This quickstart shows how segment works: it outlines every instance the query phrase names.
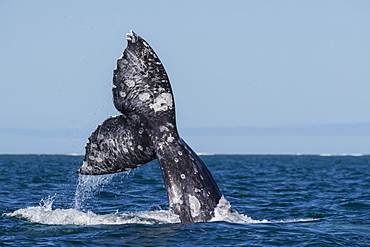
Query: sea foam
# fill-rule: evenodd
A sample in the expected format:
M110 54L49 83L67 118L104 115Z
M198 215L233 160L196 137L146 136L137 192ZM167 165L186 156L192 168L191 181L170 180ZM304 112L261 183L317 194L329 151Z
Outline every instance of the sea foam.
M67 209L52 209L52 205L54 201L54 197L50 197L45 200L41 200L40 206L23 208L17 210L12 213L6 213L4 216L21 218L33 223L38 223L52 225L101 225L134 224L155 224L176 223L180 223L179 217L166 210L146 211L134 213L115 214L101 214L103 215L96 214L90 211L86 212L83 212L73 208Z
M86 201L104 188L105 185L109 183L115 175L102 175L96 176L80 175L76 189L73 208L65 209L53 209L53 205L56 195L41 199L39 206L23 208L10 213L3 214L4 216L21 218L33 223L38 223L52 225L95 225L140 224L166 224L181 223L180 218L169 210L144 211L132 213L126 213L118 214L117 212L109 214L97 214L91 211L83 212L82 210ZM316 219L299 219L273 222L266 220L255 220L246 215L240 214L232 208L231 204L222 196L214 211L214 216L211 220L212 222L221 221L244 224L263 223L287 223L296 222L313 221Z
M248 223L246 224L253 223L268 223L268 221L266 220L261 220L263 221L258 220L254 220L246 215L240 214L232 208L229 202L222 196L219 202L214 211L215 215L211 220L212 221L224 221L234 223Z
M28 221L32 223L38 223L50 225L103 225L138 224L152 225L157 224L168 224L181 223L180 218L169 210L146 211L131 213L124 213L120 214L116 213L106 214L96 214L92 211L84 212L74 208L66 209L53 209L52 207L55 196L50 197L42 199L39 206L19 209L11 213L5 213L4 216L20 218ZM211 222L222 221L232 223L246 224L267 223L282 223L305 222L315 221L318 219L307 218L277 221L259 220L254 220L250 217L239 213L233 209L228 201L223 196L215 209L215 215L211 220Z

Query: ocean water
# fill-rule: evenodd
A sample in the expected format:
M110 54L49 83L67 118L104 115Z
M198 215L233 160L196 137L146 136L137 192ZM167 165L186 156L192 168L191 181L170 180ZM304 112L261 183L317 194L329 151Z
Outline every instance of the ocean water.
M156 161L129 172L102 176L79 176L75 172L82 163L83 156L51 155L0 155L0 246L217 246L370 246L370 156L249 155L211 155L201 156L213 175L225 197L217 211L217 215L212 222L189 224L181 224L176 216L170 213L164 184ZM229 203L239 214L228 214Z

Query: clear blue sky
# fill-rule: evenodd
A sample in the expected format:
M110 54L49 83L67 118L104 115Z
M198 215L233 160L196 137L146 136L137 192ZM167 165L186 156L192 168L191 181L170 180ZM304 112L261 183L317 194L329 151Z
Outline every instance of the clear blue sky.
M0 1L0 67L0 153L82 153L87 137L106 117L118 114L113 106L111 98L112 72L117 59L126 47L125 34L132 29L146 39L160 57L169 75L174 92L180 133L195 151L215 153L370 153L370 44L370 1L295 1L102 1ZM206 134L194 134L209 127L214 132ZM337 126L335 133L326 134L331 125ZM240 134L227 134L231 127L235 131L240 130ZM257 127L256 133L252 133L250 127ZM290 128L297 130L293 134L288 132ZM360 126L358 134L352 132Z

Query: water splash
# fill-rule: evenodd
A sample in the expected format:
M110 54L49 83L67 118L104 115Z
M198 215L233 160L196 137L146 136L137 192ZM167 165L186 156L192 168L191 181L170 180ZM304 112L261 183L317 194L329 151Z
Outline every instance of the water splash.
M96 214L90 211L84 212L74 209L51 209L48 207L38 206L36 207L29 207L17 210L12 213L6 213L5 216L12 217L21 218L33 223L38 223L50 225L108 225L131 224L143 224L150 225L157 224L180 223L179 217L167 210L151 211L147 211L134 213L114 214L104 214L102 215Z
M160 210L118 214L118 211L112 214L106 214L100 215L89 211L85 212L81 211L86 201L103 190L104 186L111 182L111 181L117 174L111 174L107 175L80 175L78 179L78 183L76 188L74 202L74 207L69 209L53 209L52 207L55 200L56 194L40 200L39 206L33 207L29 207L17 210L12 213L5 213L4 216L21 218L33 223L38 223L52 225L100 225L123 224L161 224L182 223L177 215L173 214L171 210ZM249 224L254 223L286 223L314 221L318 219L299 219L280 221L254 220L246 215L240 214L232 208L229 202L222 196L217 206L214 211L215 215L210 221L221 221L233 223ZM125 172L122 177L128 176L129 172Z
M217 206L214 210L215 216L210 220L213 221L224 221L234 223L240 223L244 224L253 223L269 223L269 221L265 220L254 220L246 215L240 214L235 210L231 207L230 203L222 196L219 201L218 205Z
M73 208L79 210L83 209L83 206L86 200L90 199L92 197L96 194L102 191L105 185L109 183L113 178L116 174L109 174L107 175L79 175L78 180L78 182L75 193L74 204Z
M115 213L98 215L90 211L86 212L80 211L74 208L70 209L52 209L52 205L55 199L55 195L41 200L39 206L33 207L29 207L17 210L12 213L6 213L4 216L21 218L33 223L38 223L52 225L108 225L131 224L143 224L147 225L160 224L168 224L181 223L179 217L171 212L171 210L164 210L146 211L131 213L125 213L121 214ZM229 202L222 196L215 210L215 217L211 219L212 222L221 221L233 223L247 224L264 223L283 223L306 222L317 221L317 219L307 218L280 221L254 220L246 215L240 214L232 208ZM105 179L102 180L105 182L110 182ZM95 184L100 185L103 183L92 183Z
M39 204L41 208L44 208L46 212L47 211L51 211L52 210L52 206L55 200L56 194L52 195L54 196L50 196L50 195L46 198L45 199L41 199Z
M246 215L240 214L235 210L232 208L230 203L222 196L217 206L214 211L215 215L211 220L212 221L223 221L233 223L249 224L254 223L285 223L306 222L311 222L316 221L319 219L311 218L302 218L289 220L271 221L265 220L267 219L261 220L254 220Z

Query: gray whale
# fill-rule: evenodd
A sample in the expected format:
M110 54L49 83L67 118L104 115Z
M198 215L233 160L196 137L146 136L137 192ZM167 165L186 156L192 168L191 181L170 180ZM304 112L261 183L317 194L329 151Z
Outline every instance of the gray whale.
M85 154L83 164L76 173L87 175L97 175L114 173L131 170L157 158L160 166L168 197L170 209L179 216L182 223L205 222L210 220L214 215L214 210L222 195L217 184L206 166L193 150L180 138L176 124L174 99L169 79L163 65L154 51L146 41L132 31L126 35L128 44L122 55L117 61L117 65L114 70L112 91L114 105L118 111L124 114L109 118L99 125L89 138L85 148Z

